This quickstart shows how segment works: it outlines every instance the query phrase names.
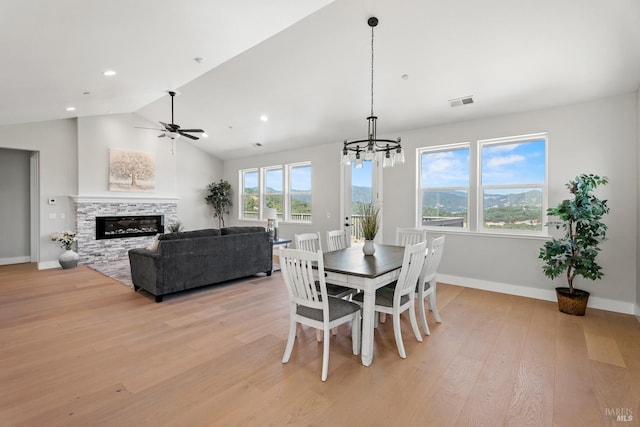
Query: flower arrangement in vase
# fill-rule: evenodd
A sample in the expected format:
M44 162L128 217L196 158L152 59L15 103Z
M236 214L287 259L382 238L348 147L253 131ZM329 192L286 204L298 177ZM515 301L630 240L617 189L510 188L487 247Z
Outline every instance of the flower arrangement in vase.
M59 262L63 269L72 268L76 266L79 258L78 254L72 250L72 246L78 239L77 233L72 231L65 231L63 232L56 232L51 235L51 240L55 241L60 243L61 248L64 248L65 250L59 257Z

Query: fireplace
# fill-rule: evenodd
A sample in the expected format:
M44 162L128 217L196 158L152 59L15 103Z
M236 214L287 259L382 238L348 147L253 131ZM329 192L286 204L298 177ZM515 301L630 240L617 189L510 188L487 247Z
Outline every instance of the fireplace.
M96 240L126 238L131 237L155 235L164 232L164 215L139 215L135 216L96 216Z

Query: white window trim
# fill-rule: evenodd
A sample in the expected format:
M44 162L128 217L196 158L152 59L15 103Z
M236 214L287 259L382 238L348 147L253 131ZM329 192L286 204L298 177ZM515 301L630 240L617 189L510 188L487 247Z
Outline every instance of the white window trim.
M291 210L290 201L291 191L290 186L291 182L290 177L291 170L296 167L307 166L312 168L312 161L301 162L278 165L272 165L255 168L239 169L239 181L241 189L239 196L238 221L244 221L261 222L266 220L264 214L266 207L266 201L267 193L266 188L267 184L266 175L269 170L282 170L282 186L283 190L282 193L283 219L278 221L281 223L307 224L311 224L312 220L308 221L291 219ZM248 218L244 216L244 208L245 186L244 177L246 173L258 172L258 218ZM313 199L313 185L310 194ZM313 211L311 215L313 220Z
M478 140L474 142L463 142L416 148L416 183L415 187L416 215L415 222L416 226L435 232L447 234L467 234L487 236L495 236L519 238L543 238L549 235L547 226L548 218L546 212L548 208L548 188L549 136L548 131L530 134ZM467 191L467 227L450 227L422 226L422 207L423 189L453 189L464 190L464 187L421 187L421 171L422 167L421 154L426 152L450 151L468 148L470 160L469 171L469 187ZM481 154L483 145L496 145L520 142L526 143L540 139L545 139L545 176L543 185L535 184L492 185L481 186L482 162ZM540 231L517 230L504 230L484 228L483 223L483 206L482 199L483 189L500 188L542 188L542 227Z

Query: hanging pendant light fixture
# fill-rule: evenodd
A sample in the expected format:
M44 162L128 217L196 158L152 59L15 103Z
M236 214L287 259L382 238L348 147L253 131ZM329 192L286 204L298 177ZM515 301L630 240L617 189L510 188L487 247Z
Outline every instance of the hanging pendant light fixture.
M344 165L350 165L353 161L355 168L361 168L363 160L372 160L376 157L376 153L383 153L383 167L391 167L395 165L404 163L404 152L400 143L402 139L393 140L377 138L377 118L374 114L373 108L374 100L374 28L379 22L376 17L370 17L367 22L371 29L371 110L370 115L367 119L368 123L368 136L366 139L350 141L344 140L341 163Z

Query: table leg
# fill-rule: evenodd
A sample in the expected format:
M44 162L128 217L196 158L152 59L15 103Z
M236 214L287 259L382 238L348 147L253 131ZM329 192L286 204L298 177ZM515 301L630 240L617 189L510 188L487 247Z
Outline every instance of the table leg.
M375 290L370 286L365 286L363 301L362 339L361 356L361 361L363 365L370 366L373 360L374 323L375 313L374 309L375 303Z

